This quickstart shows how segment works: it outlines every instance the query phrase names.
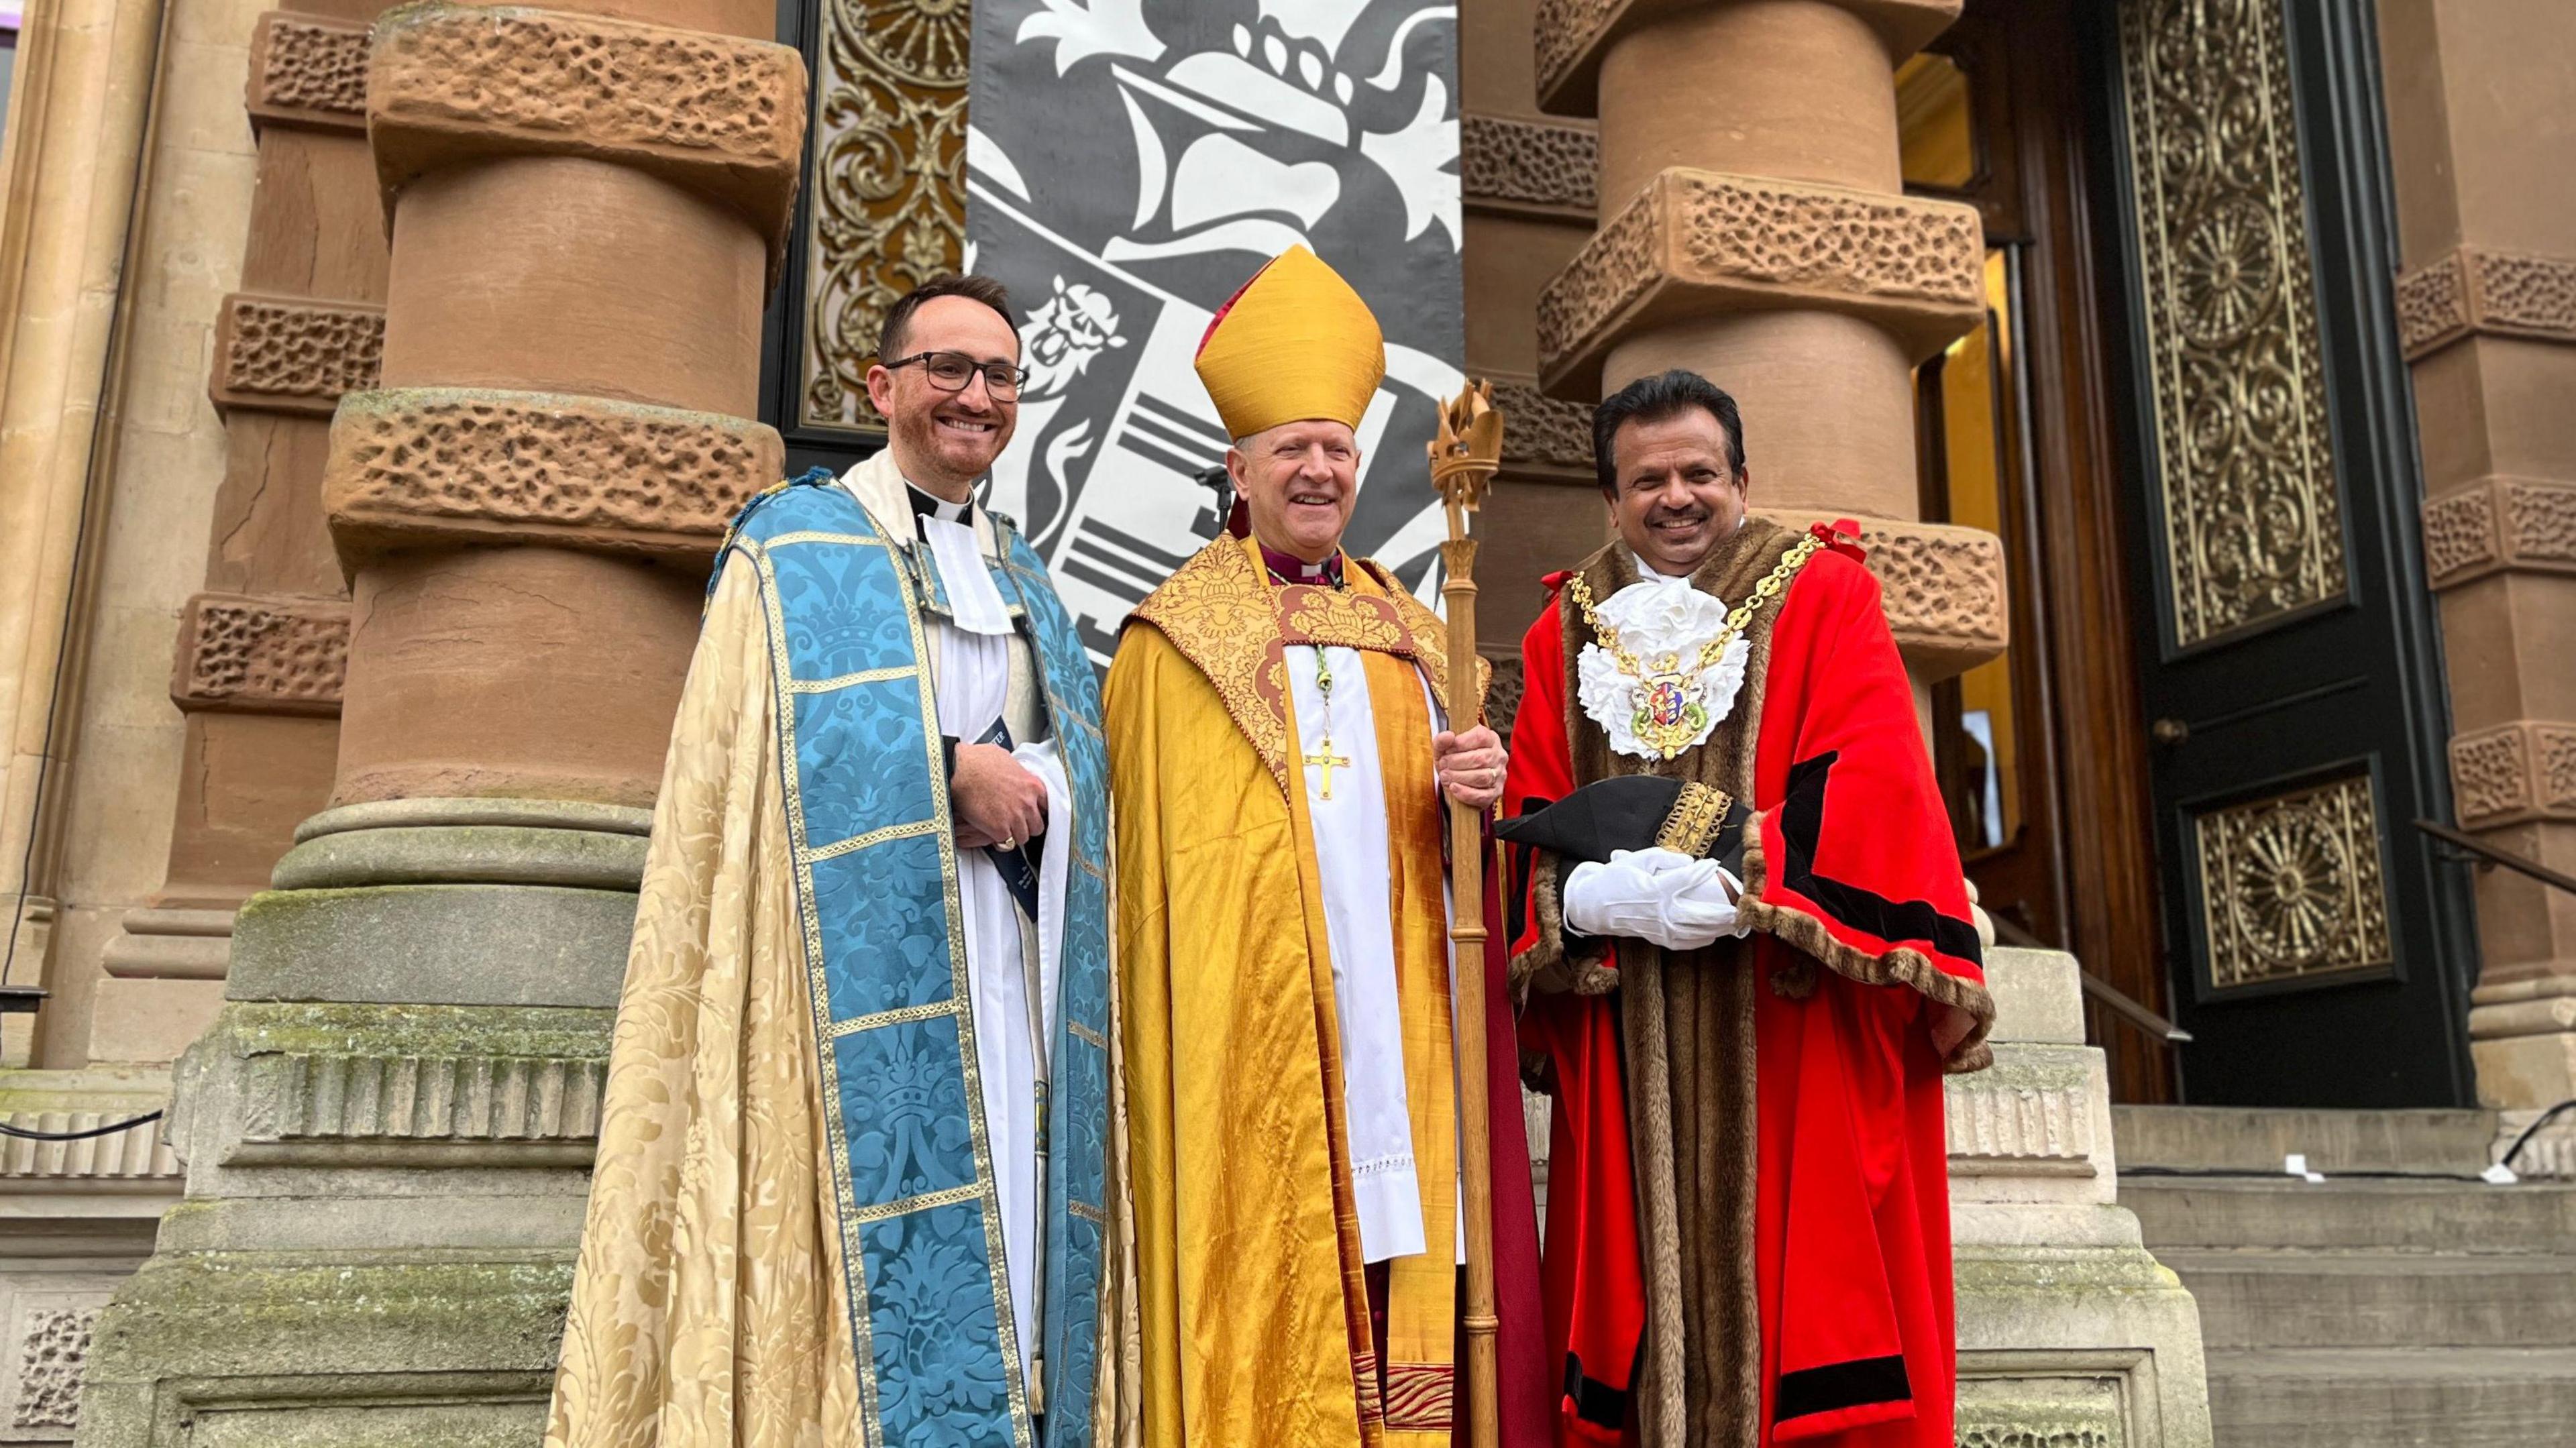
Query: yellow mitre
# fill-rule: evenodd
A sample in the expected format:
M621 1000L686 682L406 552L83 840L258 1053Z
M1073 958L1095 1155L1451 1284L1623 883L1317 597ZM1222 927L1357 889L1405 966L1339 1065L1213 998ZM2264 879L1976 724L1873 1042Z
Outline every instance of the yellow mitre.
M1357 429L1386 371L1382 332L1370 308L1339 274L1301 245L1269 261L1218 313L1201 341L1194 363L1229 436L1239 439L1288 422L1327 418Z

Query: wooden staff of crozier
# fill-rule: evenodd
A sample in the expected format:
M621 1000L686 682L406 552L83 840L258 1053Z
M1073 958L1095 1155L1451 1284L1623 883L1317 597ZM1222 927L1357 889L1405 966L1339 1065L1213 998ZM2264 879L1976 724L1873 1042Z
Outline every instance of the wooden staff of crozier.
M1482 812L1450 801L1453 997L1458 1001L1456 1051L1462 1094L1460 1154L1468 1261L1465 1310L1468 1442L1478 1448L1498 1446L1497 1329L1492 1224L1491 1099L1488 1074L1486 943L1482 894L1485 857ZM1474 728L1483 706L1476 651L1474 560L1477 544L1469 532L1469 515L1478 509L1499 459L1504 417L1492 404L1490 384L1475 382L1444 406L1438 434L1429 446L1431 480L1445 502L1449 538L1442 546L1447 627L1447 714L1453 730Z

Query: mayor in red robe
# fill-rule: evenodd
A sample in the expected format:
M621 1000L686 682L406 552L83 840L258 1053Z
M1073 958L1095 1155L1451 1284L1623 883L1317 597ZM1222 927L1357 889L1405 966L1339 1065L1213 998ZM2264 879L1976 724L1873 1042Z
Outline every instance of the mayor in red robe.
M1698 1448L1820 1443L1861 1448L1951 1448L1956 1360L1941 1076L1985 1066L1992 1013L1965 885L1900 658L1851 522L1794 529L1746 514L1741 422L1732 399L1696 374L1674 372L1633 383L1599 410L1594 441L1618 539L1547 583L1549 602L1522 642L1526 689L1514 726L1503 812L1512 849L1512 983L1527 995L1520 1034L1525 1072L1554 1098L1543 1275L1550 1361L1561 1370L1558 1441Z

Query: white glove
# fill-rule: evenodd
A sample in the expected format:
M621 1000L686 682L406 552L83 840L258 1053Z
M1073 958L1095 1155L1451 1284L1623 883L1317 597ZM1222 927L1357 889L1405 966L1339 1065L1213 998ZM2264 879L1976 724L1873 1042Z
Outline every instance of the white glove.
M1614 851L1609 863L1583 862L1567 875L1561 888L1565 925L1579 934L1637 937L1676 952L1704 948L1722 936L1746 934L1734 903L1741 884L1713 860L1699 859L1657 846L1643 851Z

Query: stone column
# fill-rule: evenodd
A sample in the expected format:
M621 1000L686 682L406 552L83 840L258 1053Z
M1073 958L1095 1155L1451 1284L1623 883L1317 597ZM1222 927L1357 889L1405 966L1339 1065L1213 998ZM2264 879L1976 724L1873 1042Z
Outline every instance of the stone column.
M1538 28L1540 101L1548 110L1599 115L1599 232L1542 296L1538 317L1542 386L1559 397L1589 399L1668 366L1692 367L1733 392L1743 407L1756 510L1798 527L1821 517L1858 519L1918 691L2001 651L2008 638L2001 542L1983 530L1919 523L1911 369L1981 323L1983 231L1973 207L1903 196L1893 68L1956 17L1960 0L1542 1Z
M2412 369L2426 492L2424 519L2427 573L2440 599L2454 735L2449 751L2458 823L2497 847L2576 875L2576 475L2576 221L2564 160L2576 141L2576 12L2547 0L2382 0L2379 18L2404 274L2396 281L2401 335ZM2475 877L2482 966L2468 1022L2481 1102L2513 1113L2576 1098L2576 896L2491 866ZM2574 1171L2576 1150L2556 1153Z
M762 302L784 248L805 118L804 68L794 51L769 43L775 7L746 0L660 0L603 14L431 4L403 6L375 25L365 66L368 133L391 241L379 386L343 398L331 426L319 500L353 600L332 807L314 816L236 921L224 1008L181 1065L175 1138L189 1165L188 1197L164 1222L157 1251L100 1319L82 1428L85 1444L162 1442L211 1410L253 1438L527 1438L540 1427L582 1208L609 1036L653 799L713 545L734 505L778 476L783 448L755 411Z
M205 1027L220 1001L234 914L290 846L296 824L329 800L348 625L345 584L318 503L332 410L343 393L374 386L382 337L386 250L365 126L365 24L293 8L262 15L252 36L246 108L258 137L259 165L239 291L223 300L208 391L226 419L227 463L209 537L205 585L183 611L169 694L188 720L165 884L147 906L129 911L101 958L106 973L93 1010L92 1060L165 1062Z

